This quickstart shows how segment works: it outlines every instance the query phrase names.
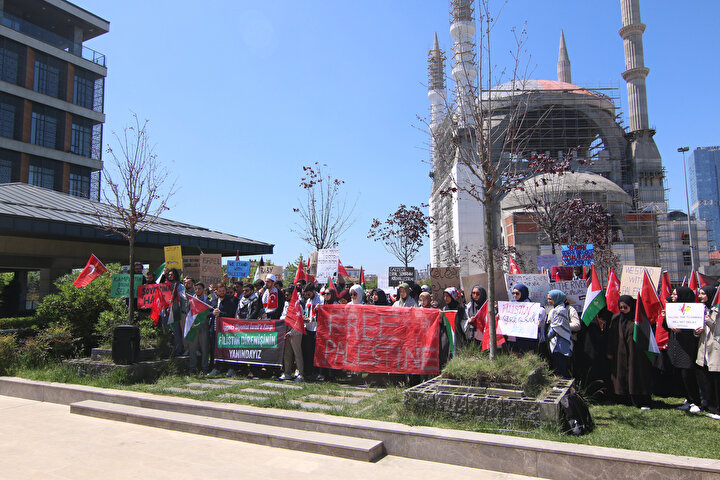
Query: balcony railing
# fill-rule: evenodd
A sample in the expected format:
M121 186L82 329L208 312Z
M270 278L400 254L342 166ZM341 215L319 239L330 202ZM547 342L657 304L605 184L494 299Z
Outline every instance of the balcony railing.
M91 49L81 44L77 44L69 39L47 30L6 12L0 12L0 24L17 31L37 39L43 42L104 67L106 66L105 55Z

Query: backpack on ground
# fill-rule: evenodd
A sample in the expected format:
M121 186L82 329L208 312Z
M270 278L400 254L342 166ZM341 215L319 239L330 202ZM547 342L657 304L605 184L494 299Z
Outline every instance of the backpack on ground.
M579 436L591 432L594 428L594 423L591 417L587 404L581 395L576 392L572 392L561 398L560 403L563 409L564 418L563 427L563 432Z

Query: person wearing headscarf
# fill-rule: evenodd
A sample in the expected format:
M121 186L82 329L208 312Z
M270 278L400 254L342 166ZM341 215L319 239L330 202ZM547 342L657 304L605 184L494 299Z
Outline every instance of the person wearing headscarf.
M701 410L702 402L697 381L695 361L697 357L698 343L698 338L694 335L694 331L690 329L669 328L666 319L663 319L663 326L669 333L667 347L667 351L670 362L678 371L681 377L686 396L686 402L678 409L698 414ZM689 287L679 286L672 291L671 295L666 298L668 303L695 303L695 294Z
M410 287L408 283L401 283L397 289L398 295L397 299L393 305L393 307L417 307L417 303L410 295Z
M547 337L553 365L554 373L564 378L570 378L567 370L568 359L572 354L573 346L572 333L570 329L570 322L568 310L565 305L566 295L560 290L555 289L549 291L547 298L548 305L552 307L547 317Z
M382 289L378 288L373 291L373 305L380 306L388 306L389 304L386 293Z
M485 289L478 285L476 285L471 288L470 300L467 305L466 310L466 321L467 325L464 329L468 341L475 341L477 328L474 319L485 303L487 299L487 293Z
M702 368L703 376L708 397L708 416L715 419L720 419L720 339L720 327L717 322L718 312L718 307L712 304L716 291L716 286L703 286L698 291L698 300L705 305L704 326L695 330L695 334L699 339L696 364Z
M633 338L635 323L636 300L632 296L626 295L619 296L618 305L619 313L613 316L606 329L608 337L607 346L607 355L609 363L610 377L614 395L621 401L631 404L642 409L649 409L651 388L652 366L650 360L641 347L637 346Z
M362 286L358 284L354 284L349 290L350 300L349 304L364 304L364 292Z
M538 319L538 333L535 339L510 336L506 336L506 344L509 351L515 353L522 354L529 351L540 353L543 351L538 347L545 342L545 312L541 309ZM533 302L529 297L529 291L528 287L521 283L517 283L512 287L510 302Z
M460 293L458 289L454 287L447 287L443 293L443 297L445 305L442 311L456 312L454 326L456 351L460 347L467 345L472 338L472 336L468 337L470 325L465 310L460 302Z

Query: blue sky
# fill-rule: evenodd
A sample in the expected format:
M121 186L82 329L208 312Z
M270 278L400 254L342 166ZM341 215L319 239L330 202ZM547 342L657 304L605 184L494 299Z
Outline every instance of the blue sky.
M310 250L291 230L298 217L293 212L303 193L298 185L303 165L326 163L334 176L345 179L344 188L352 202L359 194L355 224L340 241L342 264L365 267L371 273L387 272L387 266L399 264L381 245L365 238L374 216L383 219L399 205L427 202L429 190L427 137L418 118L428 114L426 57L437 31L441 48L450 51L448 2L443 0L283 1L212 0L202 3L179 0L137 1L75 0L76 4L111 22L109 33L88 42L87 46L107 55L108 75L106 86L104 144L113 144L113 135L130 122L132 112L150 120L149 128L159 158L177 174L179 190L166 217L275 245L274 263L283 265ZM668 0L641 1L641 20L647 24L644 45L650 123L665 166L670 207L685 210L682 158L676 149L720 144L717 114L720 101L715 88L720 68L717 58L716 24L720 14L720 1L704 0L680 3ZM512 29L527 21L529 78L555 79L560 30L564 29L575 85L618 87L627 125L627 92L620 74L624 70L623 43L617 32L621 25L620 1L560 0L509 0L491 36L497 73L511 63ZM413 264L423 269L430 260L427 245Z

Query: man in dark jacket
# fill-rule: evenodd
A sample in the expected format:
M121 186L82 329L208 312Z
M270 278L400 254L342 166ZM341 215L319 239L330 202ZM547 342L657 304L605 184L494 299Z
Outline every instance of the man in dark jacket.
M262 301L255 293L253 284L248 283L248 284L243 285L242 296L239 302L236 317L239 319L259 319L262 314Z
M227 288L223 283L218 283L215 289L216 298L211 299L208 303L213 309L213 314L216 319L219 317L227 317L234 318L237 310L237 298L227 294ZM216 329L216 322L213 321L210 328L211 353L210 364L214 365L214 350L216 343L217 334ZM219 373L216 365L208 375L213 376Z

